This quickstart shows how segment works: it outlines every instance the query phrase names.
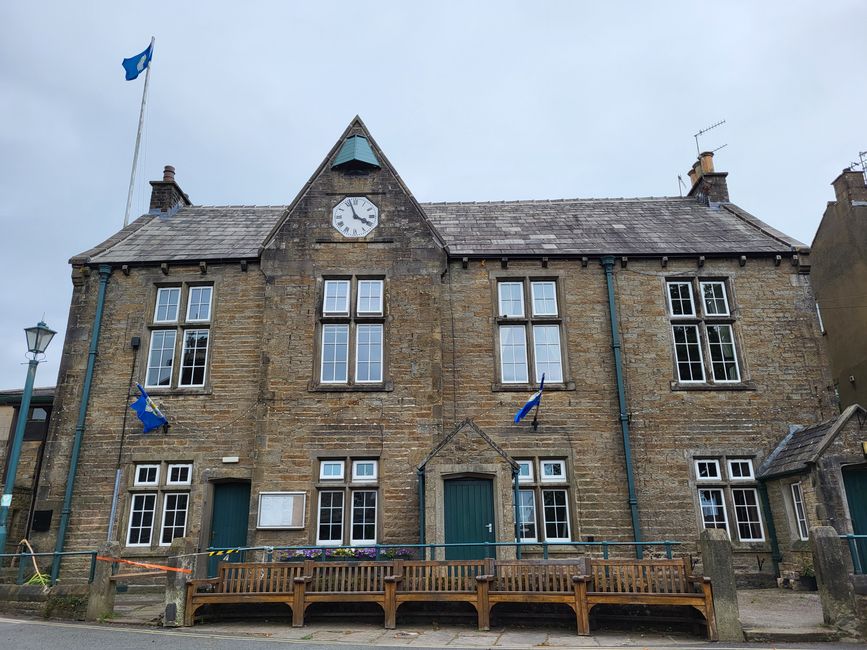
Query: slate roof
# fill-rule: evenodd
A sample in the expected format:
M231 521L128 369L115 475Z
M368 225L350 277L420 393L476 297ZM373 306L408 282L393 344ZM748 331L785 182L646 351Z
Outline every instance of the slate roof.
M696 254L718 255L788 253L803 244L782 234L731 203L707 207L690 197L603 199L461 203L420 203L432 226L445 241L449 253L456 256L581 255L663 255ZM117 263L189 261L257 258L268 236L286 210L286 206L188 206L170 215L146 214L103 243L71 259L73 263Z
M144 215L105 242L73 258L70 262L110 263L191 261L255 258L259 256L266 238L285 210L286 206L191 206L182 208L170 216L151 214Z
M864 413L864 409L856 404L850 406L836 418L806 427L797 428L790 432L778 445L763 463L758 472L758 477L762 479L807 471L809 464L817 460L836 434L857 411Z
M786 253L803 244L779 232L732 204L709 207L702 205L693 198L668 197L663 198L609 199L587 199L477 203L421 203L435 228L441 233L452 255L485 255L613 254L620 255Z
M55 392L55 386L49 387L38 387L34 388L31 396L32 403L44 404L52 402ZM20 404L23 394L23 389L8 389L0 390L0 404L7 405L16 405Z

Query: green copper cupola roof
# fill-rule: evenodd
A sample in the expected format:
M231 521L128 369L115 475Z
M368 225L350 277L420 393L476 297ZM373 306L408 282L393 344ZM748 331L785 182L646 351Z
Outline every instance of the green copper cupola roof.
M350 137L343 143L332 165L332 169L342 168L351 169L359 169L380 168L381 166L372 149L368 141L364 136L356 135Z

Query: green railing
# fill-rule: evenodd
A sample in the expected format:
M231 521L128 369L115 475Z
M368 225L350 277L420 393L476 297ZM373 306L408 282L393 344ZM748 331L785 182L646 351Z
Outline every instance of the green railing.
M867 560L867 534L848 534L839 536L841 539L846 540L851 558L854 573L859 575L867 572Z
M18 562L16 584L23 584L35 574L33 563L33 558L48 557L52 558L52 563L57 557L88 556L89 560L88 583L93 582L97 559L97 551L70 551L68 552L38 552L34 553L28 552L0 554L0 565L4 565L7 558L11 559L13 564L17 559ZM42 571L40 566L40 571L50 585L54 585L56 580L52 579L50 569ZM30 578L26 578L29 574Z

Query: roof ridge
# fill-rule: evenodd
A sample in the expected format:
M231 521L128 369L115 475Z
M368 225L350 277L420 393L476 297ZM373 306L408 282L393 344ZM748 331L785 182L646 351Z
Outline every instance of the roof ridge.
M420 205L482 205L505 204L524 204L547 203L590 202L604 202L608 201L627 202L667 201L672 200L680 201L689 197L660 196L662 197L648 196L646 197L600 197L544 199L491 200L485 201L419 201Z
M207 204L197 205L185 206L181 210L192 208L224 208L228 209L233 208L278 208L282 209L286 207L286 204L229 204L225 205Z

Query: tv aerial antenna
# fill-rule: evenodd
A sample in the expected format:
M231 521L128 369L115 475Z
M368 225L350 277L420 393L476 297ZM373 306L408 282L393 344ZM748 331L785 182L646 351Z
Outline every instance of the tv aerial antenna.
M697 157L701 152L699 142L699 136L700 136L726 123L726 120L722 120L718 122L711 125L700 130L694 135L696 145ZM716 151L726 146L728 146L725 144L712 151Z
M863 174L865 178L865 182L867 182L867 151L862 151L858 153L859 158L859 162L852 162L850 165L850 169L854 170L855 167L860 167Z

